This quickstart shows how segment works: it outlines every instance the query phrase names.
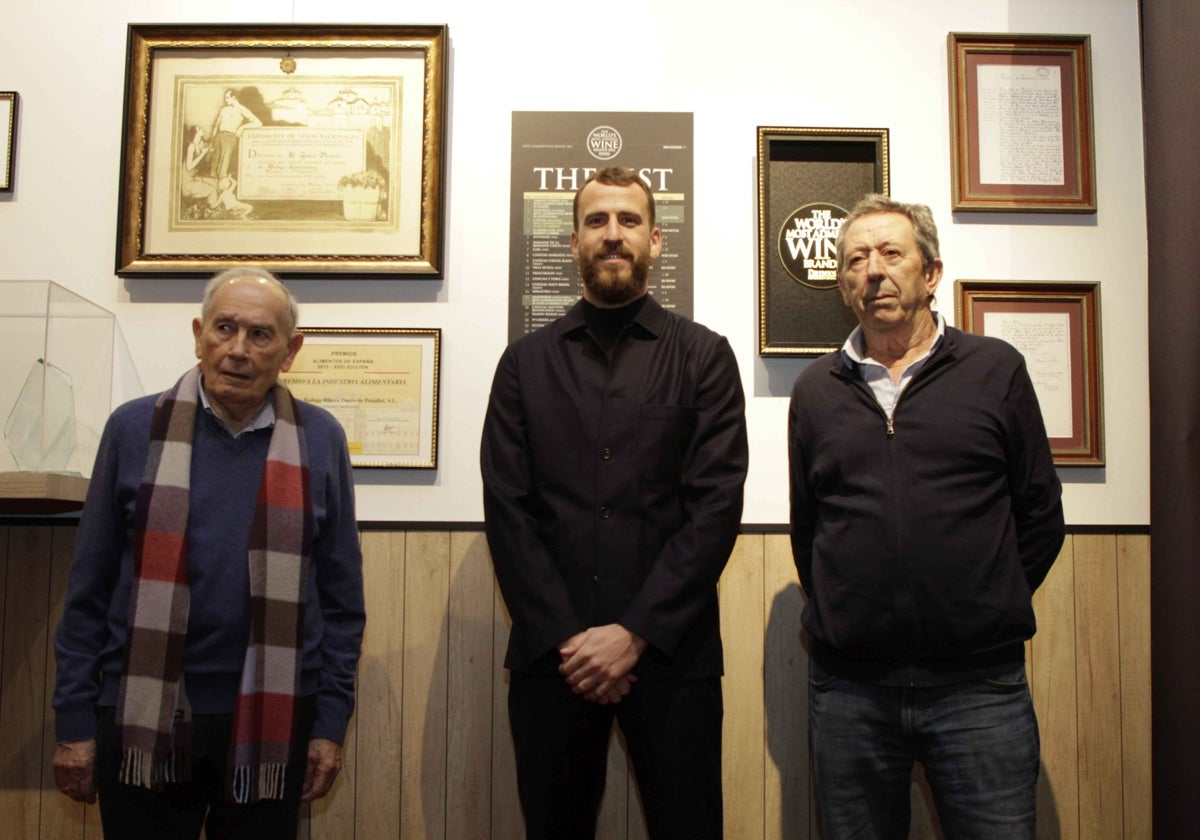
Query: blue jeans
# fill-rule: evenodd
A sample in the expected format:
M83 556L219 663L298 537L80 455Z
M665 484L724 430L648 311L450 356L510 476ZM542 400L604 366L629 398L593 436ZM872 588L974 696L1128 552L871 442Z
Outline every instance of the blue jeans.
M823 840L907 839L910 820L910 780L914 762L922 763L946 840L1034 840L1040 745L1037 723L1023 665L999 677L974 682L926 688L872 686L833 676L814 663L810 680L810 725L817 805Z

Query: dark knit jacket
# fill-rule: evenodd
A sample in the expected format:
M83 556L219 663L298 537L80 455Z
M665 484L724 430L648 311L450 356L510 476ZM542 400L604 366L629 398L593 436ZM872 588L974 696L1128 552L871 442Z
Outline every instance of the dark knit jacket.
M502 355L495 374L481 444L485 524L498 582L513 621L505 665L517 672L558 674L558 645L588 627L617 622L650 643L633 672L642 680L717 677L723 670L717 583L735 542L741 515L748 454L743 392L736 359L725 338L666 309L648 295L630 325L619 333L609 356L593 337L582 301L556 322L517 340Z
M950 329L896 403L892 425L853 365L836 352L820 358L799 375L793 387L789 416L792 553L808 600L801 618L814 643L813 659L833 673L885 685L935 685L1000 671L1023 660L1023 644L1037 629L1030 599L1055 559L1065 536L1061 494L1035 392L1021 355L1005 342Z

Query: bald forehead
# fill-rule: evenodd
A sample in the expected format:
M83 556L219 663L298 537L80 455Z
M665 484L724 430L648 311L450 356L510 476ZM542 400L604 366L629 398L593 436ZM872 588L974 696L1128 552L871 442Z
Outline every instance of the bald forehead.
M236 275L229 278L217 288L223 288L237 284L248 286L260 287L274 290L281 294L285 294L282 284L274 279L254 274L246 274L242 275Z
M285 325L287 320L288 296L282 285L269 279L251 275L245 275L231 278L224 282L212 292L212 314L216 313L222 306L235 301L253 301L258 305L270 310L280 325Z

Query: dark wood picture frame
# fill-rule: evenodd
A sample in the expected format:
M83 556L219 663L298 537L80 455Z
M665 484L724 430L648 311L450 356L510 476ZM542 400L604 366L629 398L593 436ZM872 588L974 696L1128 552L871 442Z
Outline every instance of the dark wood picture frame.
M963 331L1005 338L1025 354L1047 425L1054 461L1057 466L1101 467L1105 465L1102 353L1099 284L1095 282L1027 282L976 280L955 281L956 322ZM991 320L988 316L1009 316Z
M129 24L116 254L117 275L205 275L249 261L281 274L405 278L442 276L448 28L444 25Z
M957 212L1013 211L1055 213L1093 213L1097 210L1089 35L991 34L950 32L948 36L949 100L950 106L952 209Z
M759 354L765 357L813 357L837 349L857 323L851 310L844 304L836 285L837 268L831 254L840 220L866 193L890 193L888 128L817 128L758 126L757 133L758 315Z

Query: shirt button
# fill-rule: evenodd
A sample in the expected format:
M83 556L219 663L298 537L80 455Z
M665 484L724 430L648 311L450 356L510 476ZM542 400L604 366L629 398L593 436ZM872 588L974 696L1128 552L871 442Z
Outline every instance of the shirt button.
M599 575L594 575L593 574L592 579L594 583L598 583L599 579Z
M611 512L610 508L605 505L600 507L599 512L601 518L606 520L610 518Z
M606 461L610 460L613 456L612 449L605 447L601 452L601 456L602 460Z

